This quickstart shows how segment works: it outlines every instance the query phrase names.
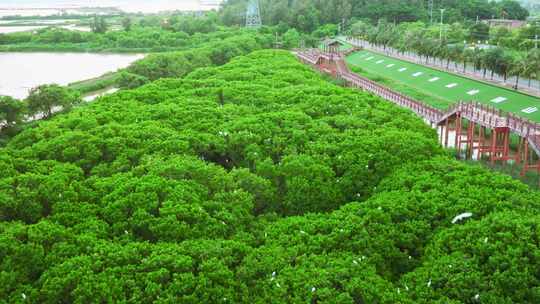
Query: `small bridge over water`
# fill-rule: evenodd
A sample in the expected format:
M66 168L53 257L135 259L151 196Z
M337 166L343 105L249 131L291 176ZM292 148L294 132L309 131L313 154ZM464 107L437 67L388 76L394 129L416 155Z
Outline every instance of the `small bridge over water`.
M463 155L467 158L480 158L488 156L492 164L496 161L512 161L523 166L522 176L528 171L535 170L540 173L540 124L532 122L511 113L504 113L500 110L475 102L459 102L445 111L437 109L425 103L413 99L390 89L350 71L345 61L347 55L360 49L357 48L341 51L335 47L326 47L322 49L311 49L298 51L296 55L303 63L308 64L320 71L341 80L348 86L370 92L403 107L408 108L421 117L432 126L439 128L440 140L445 147L454 146L457 150L459 155ZM519 138L519 143L516 151L510 150L511 134ZM450 143L450 134L454 134L452 139L454 143Z

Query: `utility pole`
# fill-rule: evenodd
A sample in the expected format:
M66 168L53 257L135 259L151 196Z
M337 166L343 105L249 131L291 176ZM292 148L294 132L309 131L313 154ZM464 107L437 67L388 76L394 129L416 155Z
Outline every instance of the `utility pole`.
M433 25L433 14L434 4L434 0L429 0L428 5L428 9L430 17L430 24Z
M538 25L539 21L537 19L534 23L534 48L537 49L538 49Z
M441 17L440 32L440 39L442 45L443 31L443 27L444 17L444 13L445 9L440 9L441 13Z

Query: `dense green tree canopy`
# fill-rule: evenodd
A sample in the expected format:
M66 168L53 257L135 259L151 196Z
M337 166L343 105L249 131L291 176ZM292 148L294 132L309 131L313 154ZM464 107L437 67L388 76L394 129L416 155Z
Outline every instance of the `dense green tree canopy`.
M303 65L286 51L256 51L278 44L291 49L337 33L344 25L355 35L382 46L468 64L497 73L521 76L540 62L539 52L531 51L515 62L502 47L483 51L465 47L480 40L521 49L530 49L527 39L536 28L511 31L488 29L482 24L455 23L478 18L507 17L522 19L528 15L512 1L445 0L436 4L448 8L444 41L439 40L439 26L428 26L427 0L373 1L261 0L264 26L259 32L220 26L242 24L246 0L228 0L221 12L198 17L172 15L122 19L123 31L107 31L106 19L94 18L94 32L79 33L53 28L27 33L0 35L0 49L124 50L154 52L119 73L116 81L124 90L72 109L79 100L78 94L52 84L35 88L25 102L0 96L0 128L11 127L20 123L26 111L49 118L27 127L0 147L0 303L352 303L540 303L539 193L506 176L454 161L438 144L436 132L408 112L369 94L338 86ZM55 111L67 110L53 117Z
M504 0L499 4L500 15L505 17L509 19L525 20L529 15L529 11L525 8L521 6L519 2L511 0Z
M0 129L3 127L9 127L21 121L23 115L24 105L19 101L11 97L7 96L0 96Z
M239 57L220 67L206 67L175 74L132 90L123 90L26 129L0 149L0 298L5 302L58 303L115 302L158 303L452 303L535 303L539 301L538 228L539 194L511 178L451 160L439 146L436 133L410 113L374 96L332 84L284 51L265 50ZM455 216L469 211L471 217L452 223ZM210 53L213 61L225 60L220 52Z
M199 17L180 16L176 15L168 16L157 15L141 17L138 23L128 16L119 21L118 26L123 30L107 30L106 26L102 28L108 21L102 17L97 17L91 20L90 27L96 29L91 32L82 32L70 30L59 27L48 27L32 32L20 32L8 34L0 34L0 50L8 51L31 50L41 50L45 51L56 50L72 51L159 52L188 50L210 42L228 38L232 38L243 34L242 30L235 28L228 28L218 25L219 21L215 14L210 14Z
M143 79L156 80L161 78L174 77L181 77L191 72L197 68L218 65L222 65L226 63L236 56L244 55L256 50L267 48L271 46L272 39L271 35L262 34L254 36L250 33L238 30L234 36L226 36L223 38L215 41L211 40L188 50L182 51L151 54L144 58L134 63L126 69L128 73L137 75L144 78L138 78L138 82L144 83ZM121 86L126 88L126 85Z
M31 115L42 115L46 119L51 117L56 112L69 110L75 105L81 101L80 95L75 91L65 88L55 84L50 85L42 85L30 90L29 96L25 100L28 105L28 110Z
M379 19L385 19L390 22L421 21L429 21L428 1L424 0L329 0L322 1L313 0L261 0L261 11L263 22L267 25L276 25L283 23L302 31L313 32L318 26L330 23L336 24L353 19L367 19L377 23ZM528 16L528 11L517 2L513 0L505 0L500 3L487 0L444 0L435 2L434 19L438 19L440 15L439 8L446 8L446 20L450 22L461 22L465 20L490 19L494 16L500 18L513 18L523 20ZM242 24L243 16L246 9L247 0L227 0L221 13L224 23L228 25Z
M108 29L108 25L106 20L105 17L95 15L91 23L91 29L94 33L101 34L105 33Z

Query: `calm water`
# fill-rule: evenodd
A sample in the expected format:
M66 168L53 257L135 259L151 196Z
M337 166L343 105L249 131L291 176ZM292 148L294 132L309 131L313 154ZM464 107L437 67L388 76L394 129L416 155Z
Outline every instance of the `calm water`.
M43 28L45 28L45 26L0 26L0 34L5 34L10 33L21 32L37 30Z
M70 83L87 79L98 77L105 73L126 67L134 61L143 57L143 55L123 54L100 54L78 53L0 53L0 95L8 95L18 98L22 98L26 97L30 89L39 85L44 84L56 83L62 85L66 85Z
M169 10L202 10L217 9L222 0L0 0L0 17L5 16L19 15L23 16L40 15L46 15L59 14L60 8L68 12L77 12L77 9L83 7L116 7L127 12L137 12L152 13Z
M2 26L0 23L0 34L6 34L10 33L23 32L39 30L40 29L48 27L46 26ZM85 26L78 26L74 24L70 24L72 25L63 25L57 26L68 30L75 31L90 32L92 28Z

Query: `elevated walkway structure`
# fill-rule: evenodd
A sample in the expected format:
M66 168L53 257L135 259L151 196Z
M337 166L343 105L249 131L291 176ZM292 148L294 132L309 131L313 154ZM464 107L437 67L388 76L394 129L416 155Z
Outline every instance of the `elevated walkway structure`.
M304 63L309 65L322 72L341 80L347 86L366 91L383 98L405 108L409 109L421 117L432 126L440 129L440 141L445 147L449 147L450 132L455 133L453 145L461 156L464 152L465 158L472 158L475 150L479 158L488 156L491 162L501 161L505 162L512 161L523 165L522 175L529 171L534 170L540 173L540 125L511 113L504 113L500 110L475 102L459 102L445 111L440 110L390 89L384 86L352 72L348 67L344 57L360 48L355 48L345 51L340 51L336 48L315 49L301 50L296 52L297 57ZM510 151L511 135L515 135L519 140L517 151Z

